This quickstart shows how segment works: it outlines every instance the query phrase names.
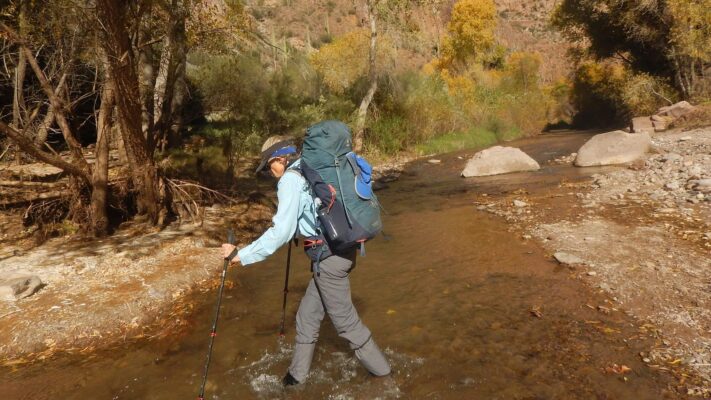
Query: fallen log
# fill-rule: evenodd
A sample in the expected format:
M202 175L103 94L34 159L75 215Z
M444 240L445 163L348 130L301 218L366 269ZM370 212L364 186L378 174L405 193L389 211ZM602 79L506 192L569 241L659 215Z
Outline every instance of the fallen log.
M65 183L57 182L41 182L27 181L5 180L0 180L0 186L19 187L37 187L52 188L66 185Z
M43 200L51 200L69 196L69 193L66 191L53 191L35 194L31 196L18 197L0 200L0 207L18 206L22 205L36 201Z

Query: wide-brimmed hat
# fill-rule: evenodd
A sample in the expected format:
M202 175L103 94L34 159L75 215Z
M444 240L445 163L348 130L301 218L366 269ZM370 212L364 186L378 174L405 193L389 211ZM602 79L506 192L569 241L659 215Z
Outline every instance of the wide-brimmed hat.
M270 160L276 157L284 156L298 152L297 151L297 147L293 138L286 136L274 136L267 139L262 147L262 151L260 156L261 160L255 172L256 173L260 172L268 164Z

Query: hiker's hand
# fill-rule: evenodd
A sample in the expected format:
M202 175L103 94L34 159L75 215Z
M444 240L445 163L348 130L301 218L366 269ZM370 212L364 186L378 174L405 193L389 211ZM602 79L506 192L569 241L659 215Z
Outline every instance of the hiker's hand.
M220 247L222 247L222 251L223 259L225 259L230 256L230 255L234 250L237 247L231 244L225 243ZM239 257L240 256L236 255L235 256L231 261L230 259L230 263L235 264L240 262Z

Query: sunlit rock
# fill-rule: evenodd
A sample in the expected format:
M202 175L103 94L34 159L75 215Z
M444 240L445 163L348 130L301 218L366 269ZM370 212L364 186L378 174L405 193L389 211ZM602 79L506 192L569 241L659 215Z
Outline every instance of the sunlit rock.
M35 293L42 283L39 277L28 273L15 271L16 272L8 272L0 273L0 300L9 301L15 301L30 296Z
M651 138L647 133L631 134L619 130L606 133L595 135L582 146L579 151L575 161L575 165L580 167L610 165L626 163L634 161L640 158L651 149Z
M653 123L650 117L646 116L644 117L634 117L631 122L631 132L636 133L647 133L649 134L654 133L655 129Z
M534 171L540 169L540 165L536 161L519 149L510 147L495 146L476 153L469 161L461 174L464 177L486 176L525 171Z
M660 108L657 113L657 115L671 117L675 119L680 117L690 112L695 110L695 107L686 101L682 101L672 105Z

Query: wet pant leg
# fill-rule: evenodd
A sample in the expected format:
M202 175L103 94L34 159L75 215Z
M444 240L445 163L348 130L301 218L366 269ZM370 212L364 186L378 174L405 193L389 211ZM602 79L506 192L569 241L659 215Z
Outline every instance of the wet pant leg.
M315 275L308 287L297 314L297 335L294 356L289 371L298 381L302 382L306 379L315 347L315 343L318 338L318 330L324 314L324 307L339 335L349 341L350 346L355 352L356 356L365 368L374 375L381 376L390 374L390 368L389 364L373 339L370 331L362 322L352 302L348 274L352 268L355 255L347 258L335 255L320 262L320 276Z
M296 335L293 358L288 371L298 382L304 382L308 375L314 352L316 341L318 340L320 325L324 316L324 309L313 279L309 283L305 294L301 301L296 317Z

